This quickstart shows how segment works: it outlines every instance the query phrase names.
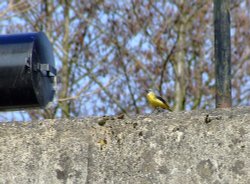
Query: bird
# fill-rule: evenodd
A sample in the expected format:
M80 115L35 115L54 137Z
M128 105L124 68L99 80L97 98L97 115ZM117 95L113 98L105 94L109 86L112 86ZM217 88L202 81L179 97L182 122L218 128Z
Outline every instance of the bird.
M153 112L157 109L161 108L164 109L168 110L172 112L172 110L166 101L161 97L156 95L151 89L146 89L148 90L145 90L147 94L146 96L149 103L149 104L155 108Z

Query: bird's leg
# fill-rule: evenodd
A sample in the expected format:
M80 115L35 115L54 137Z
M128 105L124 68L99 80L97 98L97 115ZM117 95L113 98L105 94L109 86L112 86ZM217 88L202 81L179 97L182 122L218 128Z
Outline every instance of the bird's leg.
M160 112L161 112L159 107L158 107L154 108L154 110L149 114L153 114L156 110L156 114L158 114Z
M161 112L161 110L158 106L157 109L157 114Z

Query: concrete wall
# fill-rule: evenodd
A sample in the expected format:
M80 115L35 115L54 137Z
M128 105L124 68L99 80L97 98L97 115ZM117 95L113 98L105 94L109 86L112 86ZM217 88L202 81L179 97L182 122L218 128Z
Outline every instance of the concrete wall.
M198 183L219 184L250 184L250 108L246 108L206 111L199 111L155 114L147 116L141 115L129 118L120 116L114 117L97 117L82 119L65 119L49 120L26 123L0 123L0 184L14 183L19 184L37 183L52 184L70 184L76 183L101 184L105 183L112 184L129 183L148 184L155 183L178 184L187 183L194 184Z

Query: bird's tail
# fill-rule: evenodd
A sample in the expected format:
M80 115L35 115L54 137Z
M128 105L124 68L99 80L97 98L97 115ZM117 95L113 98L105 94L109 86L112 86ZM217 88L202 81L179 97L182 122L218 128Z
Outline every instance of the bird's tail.
M165 105L164 109L169 110L167 111L173 112L172 108L170 108L168 104L165 103Z

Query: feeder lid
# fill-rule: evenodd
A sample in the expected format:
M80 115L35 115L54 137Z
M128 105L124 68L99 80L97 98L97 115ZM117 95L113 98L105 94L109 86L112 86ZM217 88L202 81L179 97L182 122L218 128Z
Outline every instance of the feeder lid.
M55 93L55 89L54 89L56 73L54 58L53 53L53 49L46 35L42 32L37 32L39 33L34 33L34 36L31 32L30 36L34 41L31 60L32 66L31 64L32 74L32 81L35 93L40 106L45 107L49 102L53 100L53 97Z

